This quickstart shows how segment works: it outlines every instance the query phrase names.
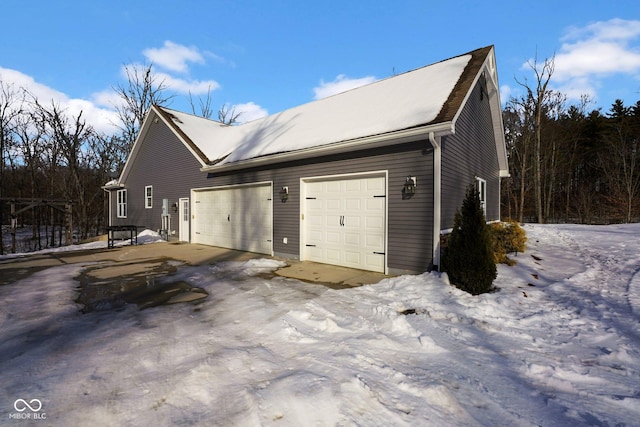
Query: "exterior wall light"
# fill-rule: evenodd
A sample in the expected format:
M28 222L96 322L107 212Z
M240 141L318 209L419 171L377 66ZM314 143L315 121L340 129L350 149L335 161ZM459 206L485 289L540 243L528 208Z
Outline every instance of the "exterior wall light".
M288 199L288 195L289 191L287 186L283 186L279 193L280 197L282 203L285 203Z
M402 191L403 199L409 199L415 194L417 185L417 178L412 176L407 176Z

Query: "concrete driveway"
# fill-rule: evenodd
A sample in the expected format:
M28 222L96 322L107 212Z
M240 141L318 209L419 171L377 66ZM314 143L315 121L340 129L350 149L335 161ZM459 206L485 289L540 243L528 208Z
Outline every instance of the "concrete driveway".
M270 257L266 255L195 244L159 242L133 246L121 246L111 249L95 249L27 255L14 258L0 259L0 285L12 283L44 269L60 265L79 264L88 267L83 280L87 283L100 282L109 279L152 275L159 270L176 267L176 262L192 265L210 265L225 261L245 261L257 258L273 258L286 262L287 266L275 271L278 275L337 288L350 287L376 283L388 276L378 273L323 264Z

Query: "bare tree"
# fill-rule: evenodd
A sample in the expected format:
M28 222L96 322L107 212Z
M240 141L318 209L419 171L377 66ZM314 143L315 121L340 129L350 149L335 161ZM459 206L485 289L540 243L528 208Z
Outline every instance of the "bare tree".
M227 104L223 104L218 112L218 121L225 124L230 125L237 123L238 120L242 113L237 111L235 106L231 107Z
M52 101L51 107L44 107L36 101L37 111L41 120L45 123L50 133L50 137L56 142L68 176L65 187L65 196L77 202L77 207L74 211L77 215L82 239L86 237L89 231L88 204L88 196L89 192L86 183L85 171L90 170L86 161L89 154L89 142L95 132L82 116L83 112L79 112L77 116L70 116L58 105Z
M545 113L545 105L551 95L547 88L554 71L555 65L555 55L550 59L545 59L541 67L538 63L537 57L529 62L529 66L534 72L536 80L534 89L525 82L516 81L526 89L529 98L533 103L534 109L533 113L535 134L533 156L535 200L537 217L540 224L545 222L543 206L542 158L542 129L543 117Z
M153 63L145 66L125 65L125 72L127 76L127 83L123 85L119 84L113 88L123 103L114 106L119 120L115 125L120 129L125 152L129 152L137 136L146 115L152 105L167 105L174 96L166 94L167 85L163 79L159 79L153 72Z
M553 211L557 187L557 178L559 169L559 165L563 162L564 153L559 152L565 136L560 126L561 118L565 116L566 112L566 95L556 91L549 91L548 98L545 105L544 124L545 143L542 150L546 153L543 159L544 172L543 191L546 192L544 199L544 218L548 218L554 215Z
M516 193L514 202L517 217L519 222L524 222L525 203L528 199L527 194L530 190L530 181L529 174L531 167L531 150L534 138L534 133L533 120L535 107L529 93L525 96L510 99L504 112L505 134L506 139L512 178Z
M13 139L12 135L15 127L15 119L23 113L24 91L15 87L13 84L6 84L0 79L0 197L4 196L5 176L5 155L9 158ZM3 222L2 211L0 208L0 256L4 252L2 241L2 226Z
M209 85L205 99L198 97L199 111L197 109L191 92L189 90L189 101L191 108L193 114L204 118L211 119L213 115L213 109L211 108L212 98L211 94L212 90L211 84ZM225 103L220 108L217 113L218 122L228 125L233 125L237 122L242 113L237 111L235 106L229 106L229 104Z
M211 107L212 98L211 94L212 88L209 84L206 96L204 99L199 97L198 99L199 107L199 113L197 112L194 100L191 91L189 91L189 101L191 108L193 114L205 118L209 119L213 116L213 111Z

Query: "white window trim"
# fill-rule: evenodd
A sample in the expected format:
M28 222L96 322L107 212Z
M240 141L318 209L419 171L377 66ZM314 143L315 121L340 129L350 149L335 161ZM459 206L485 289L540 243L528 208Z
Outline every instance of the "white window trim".
M127 218L127 190L125 189L120 189L122 190L117 190L117 218Z
M153 186L149 185L150 186L145 186L145 192L144 190L145 200L145 209L149 209L153 207Z
M481 206L486 217L487 212L486 208L487 202L486 196L487 198L487 184L486 180L482 179L483 178L476 177L476 188L479 194L480 202L481 202Z

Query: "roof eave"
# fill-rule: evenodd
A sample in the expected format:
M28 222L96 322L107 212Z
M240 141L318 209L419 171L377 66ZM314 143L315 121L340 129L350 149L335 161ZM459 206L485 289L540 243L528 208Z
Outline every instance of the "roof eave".
M397 131L329 144L293 151L280 153L219 165L209 165L199 169L203 172L224 172L297 160L329 155L338 154L399 144L427 139L430 131L439 136L453 133L453 124L448 122L426 125Z

